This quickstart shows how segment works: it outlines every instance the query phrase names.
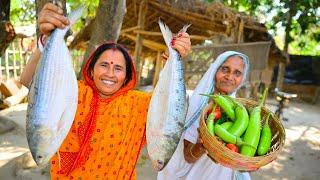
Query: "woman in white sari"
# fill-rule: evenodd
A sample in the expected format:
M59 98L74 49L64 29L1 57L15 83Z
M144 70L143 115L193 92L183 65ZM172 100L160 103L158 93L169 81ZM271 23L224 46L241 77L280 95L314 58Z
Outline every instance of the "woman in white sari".
M200 115L202 110L208 102L210 98L199 95L201 93L214 94L227 94L233 97L235 97L237 90L245 83L249 68L249 60L247 56L241 53L233 51L228 51L219 55L215 61L211 65L198 84L189 100L189 106L186 121L186 127L188 127L183 134L178 146L173 156L167 165L162 171L158 173L158 180L196 180L219 179L224 180L231 179L229 180L238 179L250 179L249 173L241 173L239 172L215 163L206 154L206 152L201 142L198 131Z

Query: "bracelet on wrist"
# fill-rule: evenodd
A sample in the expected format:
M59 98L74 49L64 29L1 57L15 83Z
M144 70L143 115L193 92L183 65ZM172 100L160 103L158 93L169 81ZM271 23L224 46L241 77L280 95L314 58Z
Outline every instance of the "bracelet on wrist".
M189 150L190 152L191 157L195 159L199 159L202 155L201 153L200 156L196 157L198 156L193 155L192 150L193 152L193 147L196 145L192 144L191 145L191 146Z
M42 53L44 49L45 42L46 36L43 34L41 34L38 39L37 44L40 51Z

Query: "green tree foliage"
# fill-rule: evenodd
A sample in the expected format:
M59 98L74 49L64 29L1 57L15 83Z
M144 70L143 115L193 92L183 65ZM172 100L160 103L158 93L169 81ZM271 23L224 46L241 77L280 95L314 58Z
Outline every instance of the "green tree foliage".
M35 20L36 14L35 9L35 5L34 0L11 0L10 15L10 20L12 21L15 26L23 25L32 24L36 22Z
M75 9L81 5L83 5L86 7L86 11L83 13L81 21L76 22L76 23L73 28L73 30L78 31L86 25L89 21L89 20L93 19L96 15L97 8L99 4L99 0L81 0L83 1L75 0L67 0L67 11L70 12L70 9Z
M15 26L24 25L35 24L36 22L36 11L35 0L11 0L10 20L12 21ZM86 17L80 21L79 20L73 28L74 31L79 31L85 24L90 19L94 18L96 14L96 10L98 6L99 2L99 0L81 0L83 1L75 0L67 0L67 11L69 12L77 7L81 5L83 5L86 7L86 11L84 13L82 17Z
M35 23L36 17L35 5L34 0L11 0L10 15L10 20L12 21L15 26L20 25L32 24Z
M293 54L310 55L320 55L320 1L318 0L240 0L236 1L230 0L221 0L222 3L239 11L258 17L263 17L266 22L267 27L274 32L274 35L279 35L279 29L290 32L286 39L284 45L284 47L287 42L289 46L289 53ZM205 0L208 2L216 2L213 0Z

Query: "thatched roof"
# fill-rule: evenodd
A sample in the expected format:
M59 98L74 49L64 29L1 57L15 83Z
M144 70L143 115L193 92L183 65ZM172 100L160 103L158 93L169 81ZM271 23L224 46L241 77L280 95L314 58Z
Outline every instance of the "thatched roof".
M160 17L170 28L173 32L177 32L186 24L193 24L188 30L188 32L191 36L191 40L193 45L204 43L204 40L211 40L217 44L222 44L246 42L268 41L272 41L269 57L277 59L285 62L285 58L282 54L281 50L276 46L272 37L267 31L266 27L250 16L238 12L219 3L205 3L199 2L193 3L192 9L179 9L166 3L160 3L156 0L147 0L142 8L146 12L145 19L144 28L137 26L138 22L139 10L141 1L131 0L127 0L127 12L124 18L120 37L118 42L124 44L130 49L134 49L137 34L143 35L143 46L148 47L143 50L144 54L148 52L153 53L158 50L162 50L165 48L163 38L159 31L158 21ZM89 38L94 19L75 37L73 44L71 42L71 48L85 48Z

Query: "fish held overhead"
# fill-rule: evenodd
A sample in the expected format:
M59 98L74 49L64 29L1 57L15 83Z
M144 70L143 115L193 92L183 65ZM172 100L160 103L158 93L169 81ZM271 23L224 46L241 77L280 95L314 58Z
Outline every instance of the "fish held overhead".
M169 52L169 56L165 65L160 74L158 82L153 92L148 111L146 132L147 146L148 153L154 169L160 171L164 168L172 156L176 149L185 126L185 119L187 110L186 89L184 81L184 75L183 64L179 54L171 45L171 41L173 36L171 31L164 23L159 20L159 25ZM184 27L180 32L185 32L190 25Z
M32 80L28 97L29 102L27 112L26 132L28 144L33 157L38 166L44 166L49 162L51 158L58 150L70 129L76 113L77 105L78 88L77 81L73 67L71 56L65 42L64 37L66 33L82 14L84 8L83 5L68 15L71 25L63 29L55 29L48 39Z

